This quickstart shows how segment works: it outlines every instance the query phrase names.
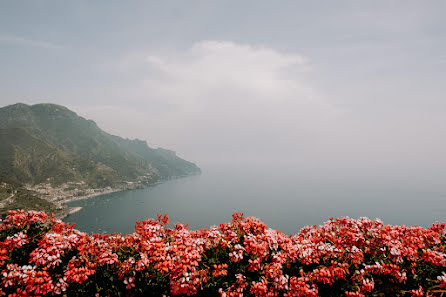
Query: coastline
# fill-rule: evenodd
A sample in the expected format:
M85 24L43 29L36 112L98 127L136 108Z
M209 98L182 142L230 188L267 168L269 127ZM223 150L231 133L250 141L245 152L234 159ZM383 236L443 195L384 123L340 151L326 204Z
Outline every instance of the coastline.
M81 208L83 207L78 206L80 207L74 207L70 209L69 210L67 214L63 217L60 219L62 219L67 216L75 213L83 209Z
M101 190L96 192L85 195L77 196L71 196L67 198L56 201L66 208L66 211L61 214L58 219L62 220L70 215L82 210L82 207L78 206L74 207L70 207L66 204L74 201L78 201L88 199L107 194L124 191L130 190L141 189L158 185L170 180L179 179L191 176L195 174L190 174L192 175L175 176L148 184L138 184L138 187L132 187L114 188L106 189L108 188L98 189L94 190ZM202 174L200 173L196 174L197 175Z
M62 220L70 215L80 211L82 210L82 207L78 206L74 207L71 207L67 206L67 203L75 201L83 200L88 199L99 196L116 192L124 191L130 189L120 188L113 188L109 190L105 190L101 192L97 192L86 195L76 197L72 197L62 200L58 201L66 207L67 211L59 216L58 219Z
M121 188L112 188L112 189L99 192L91 193L87 195L80 196L67 198L59 201L59 202L64 204L75 201L87 199L102 195L122 191L129 190L131 189Z

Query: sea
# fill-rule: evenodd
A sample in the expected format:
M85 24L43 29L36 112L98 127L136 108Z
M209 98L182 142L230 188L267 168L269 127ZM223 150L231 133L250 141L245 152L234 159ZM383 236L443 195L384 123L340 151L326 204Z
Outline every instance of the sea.
M80 211L65 217L64 222L75 223L76 229L90 233L117 233L128 234L134 232L134 222L156 217L157 214L168 214L172 227L175 222L187 223L190 229L196 230L229 221L234 212L242 212L247 216L257 217L271 228L277 229L287 234L297 234L302 227L310 225L319 225L331 218L348 216L352 218L367 217L372 219L379 218L386 224L428 227L437 221L446 222L446 186L440 185L433 186L429 183L379 178L341 178L342 174L331 173L322 177L317 174L310 175L296 170L285 170L262 167L235 167L226 165L202 167L202 174L169 180L143 189L128 190L106 194L89 199L70 202L69 207L83 207Z

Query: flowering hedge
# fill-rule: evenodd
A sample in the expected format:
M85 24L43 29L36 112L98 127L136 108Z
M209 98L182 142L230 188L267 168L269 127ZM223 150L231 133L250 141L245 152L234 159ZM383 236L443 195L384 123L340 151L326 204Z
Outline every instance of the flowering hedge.
M165 227L168 220L166 215L136 223L134 233L130 235L108 234L87 234L74 229L72 225L60 221L42 212L11 211L4 221L0 223L0 256L1 282L0 295L17 296L173 296L177 295L216 296L446 296L446 276L445 223L437 223L429 228L384 225L381 221L364 218L356 220L346 218L332 219L320 226L304 227L298 235L290 236L269 228L258 219L235 213L232 222L192 232L183 224L177 224L172 229Z

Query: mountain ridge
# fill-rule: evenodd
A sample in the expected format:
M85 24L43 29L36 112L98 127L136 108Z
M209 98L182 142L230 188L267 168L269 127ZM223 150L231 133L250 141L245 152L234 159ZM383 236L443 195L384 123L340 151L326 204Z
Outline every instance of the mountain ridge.
M83 181L92 186L111 186L123 181L134 181L145 175L147 184L154 183L166 179L200 173L199 167L192 163L178 157L175 152L160 148L155 149L148 146L146 141L137 139L131 140L105 132L92 120L87 120L64 106L48 103L30 105L18 103L0 108L0 177L22 184L35 184L47 181L53 184L58 184L69 181Z

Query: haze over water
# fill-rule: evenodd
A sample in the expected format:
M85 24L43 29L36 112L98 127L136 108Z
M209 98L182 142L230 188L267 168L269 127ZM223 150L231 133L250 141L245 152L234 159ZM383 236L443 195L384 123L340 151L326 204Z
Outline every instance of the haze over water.
M67 218L84 231L131 232L135 221L166 212L176 221L188 222L193 229L229 220L233 211L241 211L260 218L270 226L294 234L304 225L321 223L329 218L345 215L379 217L389 224L428 225L436 220L445 221L446 139L446 54L446 1L360 1L342 0L329 2L282 0L279 5L273 1L114 1L74 1L62 4L56 1L16 1L0 1L0 105L49 102L69 107L81 116L94 121L106 132L126 138L146 140L150 146L171 149L187 160L197 163L203 170L202 175L172 181L142 190L126 191L75 203L85 209Z
M384 179L358 181L341 179L336 176L315 178L305 176L297 170L278 170L262 168L245 168L217 165L204 167L201 175L172 180L145 189L125 191L108 194L87 200L72 202L69 206L83 206L82 210L65 218L65 222L74 222L79 230L89 232L103 232L132 233L136 221L154 217L158 214L167 213L171 222L188 222L191 229L203 228L229 221L234 211L241 211L246 215L258 217L270 227L289 234L295 234L305 225L320 224L332 217L349 216L355 218L366 216L370 218L381 218L385 223L428 226L437 221L446 221L445 188L421 185L416 183L408 184L399 183L394 181L386 183Z

